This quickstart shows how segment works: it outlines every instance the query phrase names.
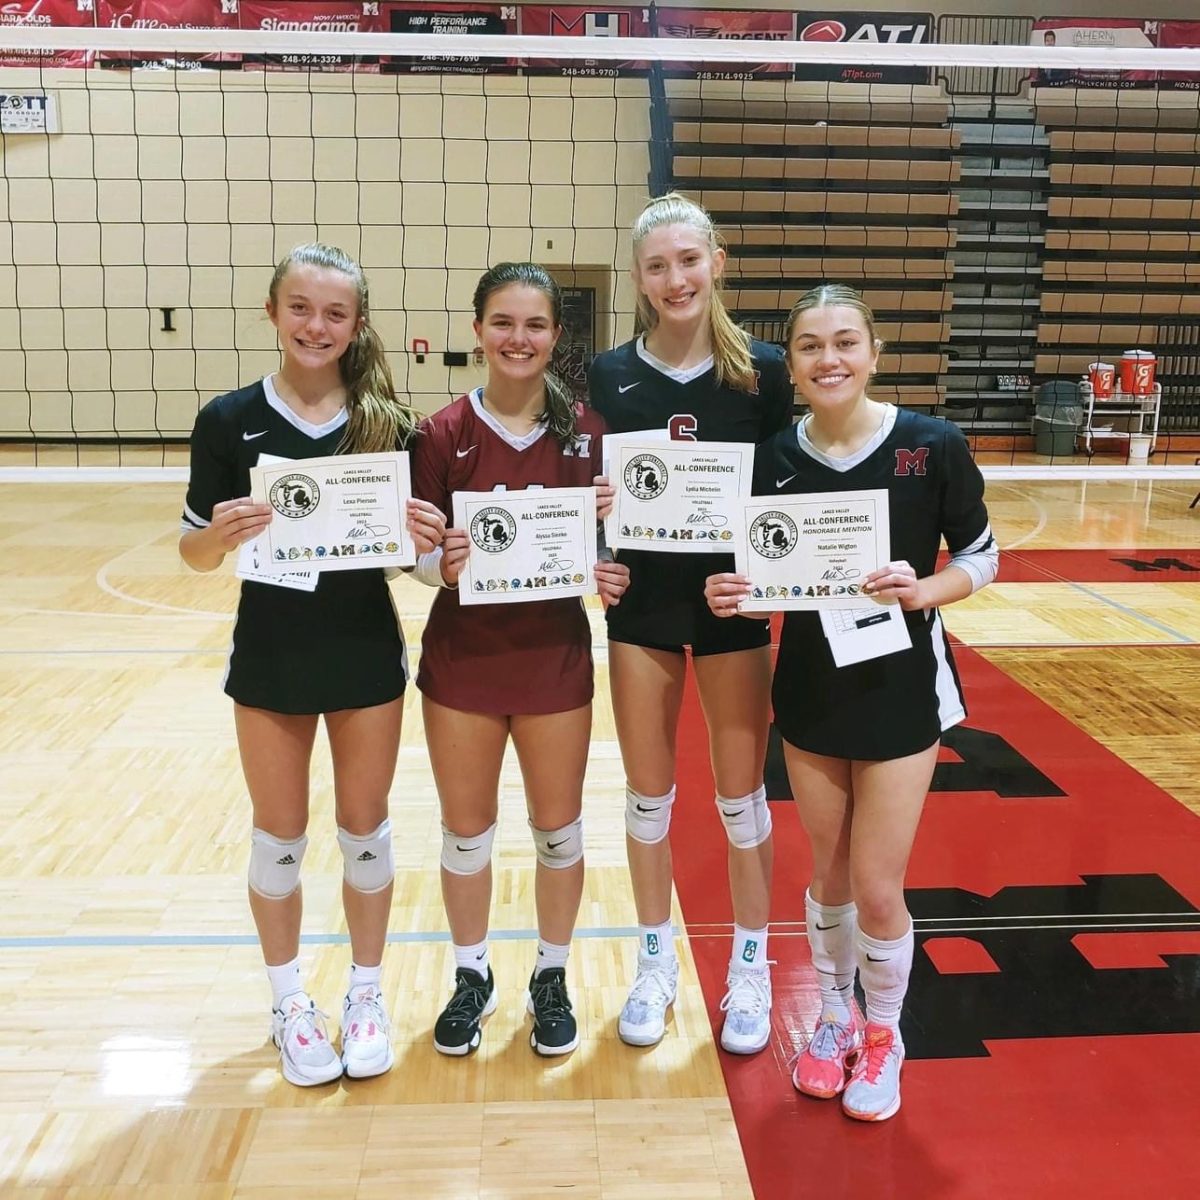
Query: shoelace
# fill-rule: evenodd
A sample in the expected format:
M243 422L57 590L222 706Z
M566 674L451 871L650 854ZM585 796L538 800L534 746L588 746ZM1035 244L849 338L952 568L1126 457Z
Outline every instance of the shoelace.
M853 1040L853 1025L821 1020L818 1024L807 1047L812 1057L823 1060L831 1060L840 1052L844 1052Z
M629 995L629 1000L640 1003L665 1005L670 1002L673 992L667 967L657 964L639 967L634 983Z
M565 979L559 972L548 970L533 979L530 989L531 998L538 1018L544 1020L560 1020L571 1012L572 1006L566 991Z
M460 971L456 976L456 991L444 1010L447 1016L460 1019L475 1019L486 1005L488 993L486 981L476 984L467 979Z
M865 1077L866 1083L875 1084L889 1056L894 1048L894 1040L890 1032L871 1034L861 1051L854 1072L856 1077Z
M319 1040L327 1042L328 1038L323 1026L319 1029L317 1022L327 1020L327 1014L311 1003L306 1007L295 1007L284 1016L284 1040L294 1035L304 1038L304 1028L312 1038L319 1036Z
M720 1011L736 1010L747 1015L758 1016L770 1009L771 1001L770 977L768 968L754 971L731 971L727 980L727 991L720 1004ZM774 964L768 961L766 968Z
M385 1031L389 1028L389 1019L383 1006L381 993L377 990L372 990L347 1004L343 1022L343 1030L351 1029L356 1023L363 1027L372 1020L378 1028Z

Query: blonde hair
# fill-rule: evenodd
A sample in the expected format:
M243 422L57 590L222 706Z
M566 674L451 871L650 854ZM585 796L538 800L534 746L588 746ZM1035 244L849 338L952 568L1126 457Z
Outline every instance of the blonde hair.
M874 314L859 291L849 286L841 284L823 284L802 294L794 304L785 322L784 339L785 350L790 344L796 324L804 313L821 307L842 306L854 309L861 316L876 351L882 351L884 344L877 334Z
M709 303L710 336L717 384L726 384L750 394L757 386L757 375L751 358L749 337L731 318L720 296L720 279L714 278ZM635 261L642 242L652 230L671 225L683 225L696 231L704 237L712 254L720 247L718 236L710 216L703 207L679 193L672 192L650 200L634 222L632 236ZM639 289L635 305L640 326L647 331L653 330L659 317L643 292Z
M295 246L277 265L269 287L269 301L274 311L280 284L292 266L310 266L337 271L351 279L356 289L360 322L357 333L338 363L341 379L346 389L348 417L344 436L337 450L344 453L374 453L407 446L416 431L418 420L415 410L398 400L391 371L382 342L370 322L368 285L361 266L341 249L320 243Z

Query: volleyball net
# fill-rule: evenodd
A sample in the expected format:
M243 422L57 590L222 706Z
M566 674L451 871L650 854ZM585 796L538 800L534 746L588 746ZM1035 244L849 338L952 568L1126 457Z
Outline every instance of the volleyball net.
M864 291L887 343L872 395L954 419L985 461L1085 462L1088 454L1191 462L1200 449L1200 21L1033 19L699 9L289 0L15 0L0 13L0 441L39 461L177 462L200 404L277 368L276 337L262 307L273 263L300 241L332 242L362 261L370 282L372 319L389 351L399 389L428 412L481 382L469 302L479 274L497 260L536 259L564 286L565 319L556 368L582 394L591 356L635 333L629 226L649 195L675 188L706 205L728 244L725 303L751 334L777 341L794 298L819 282L848 283Z

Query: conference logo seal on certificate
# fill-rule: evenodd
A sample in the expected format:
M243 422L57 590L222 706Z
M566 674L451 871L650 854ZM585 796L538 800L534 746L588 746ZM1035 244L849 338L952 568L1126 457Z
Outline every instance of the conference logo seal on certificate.
M615 488L614 507L605 524L606 542L609 547L690 553L707 553L732 550L734 530L741 499L750 495L754 450L750 443L692 442L620 438L613 447L609 474Z
M586 596L598 592L592 571L597 559L596 499L594 487L535 489L506 492L458 492L452 497L456 527L467 531L470 552L459 579L459 601L464 605L525 602Z
M405 505L411 494L409 455L404 452L319 457L257 466L250 470L252 499L271 505L273 517L260 536L260 570L277 573L296 570L300 564L306 570L325 571L377 567L399 567L415 565L415 548L407 531Z
M746 500L738 516L734 552L737 571L751 579L751 596L741 605L742 611L771 611L795 609L862 608L873 599L862 592L862 580L890 559L889 493L883 489L850 492L779 496Z

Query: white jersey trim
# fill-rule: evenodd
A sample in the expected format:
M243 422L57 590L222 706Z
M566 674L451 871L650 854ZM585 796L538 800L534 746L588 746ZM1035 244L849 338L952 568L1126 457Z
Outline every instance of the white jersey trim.
M679 384L687 384L707 373L714 366L714 359L711 354L703 361L691 367L685 368L674 367L662 361L646 348L644 335L639 335L635 343L635 349L639 358L650 367Z
M936 664L935 685L938 703L938 716L940 729L944 731L964 720L966 716L965 706L947 654L946 637L939 613L935 608L931 616L930 638Z
M280 396L273 382L273 375L268 375L261 381L268 405L296 429L311 438L316 439L335 431L348 422L348 413L345 407L323 424L316 424L308 421L290 408Z
M522 452L540 440L547 431L548 426L540 422L526 435L516 436L484 408L482 400L482 388L476 388L467 395L476 417L509 446L518 452Z
M999 551L989 524L975 541L952 555L949 564L962 569L971 579L973 593L993 582L997 576L999 565Z
M185 502L181 524L182 533L194 530L210 527L211 521L203 518L196 513Z
M857 466L868 458L887 439L895 425L898 413L897 406L889 403L884 406L885 410L880 427L872 437L855 453L846 457L833 457L818 449L809 439L806 427L811 416L807 415L795 424L797 442L800 450L812 458L838 472L846 472Z

